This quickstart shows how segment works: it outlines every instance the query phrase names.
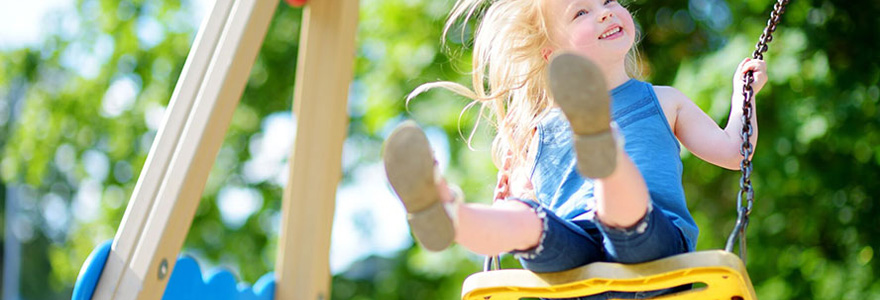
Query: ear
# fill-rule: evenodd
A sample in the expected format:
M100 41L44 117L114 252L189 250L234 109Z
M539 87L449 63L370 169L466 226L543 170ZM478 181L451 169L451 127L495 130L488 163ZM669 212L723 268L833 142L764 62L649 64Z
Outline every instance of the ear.
M553 50L551 48L547 47L548 48L543 48L541 51L542 57L543 57L545 61L549 61L549 57L553 54Z

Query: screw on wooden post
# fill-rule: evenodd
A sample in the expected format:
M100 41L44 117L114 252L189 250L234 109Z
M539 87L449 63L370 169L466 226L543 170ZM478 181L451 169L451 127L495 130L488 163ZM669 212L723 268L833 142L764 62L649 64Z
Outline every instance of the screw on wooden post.
M159 280L163 280L166 276L168 272L168 263L167 259L163 259L160 264L159 266L158 273L158 278Z

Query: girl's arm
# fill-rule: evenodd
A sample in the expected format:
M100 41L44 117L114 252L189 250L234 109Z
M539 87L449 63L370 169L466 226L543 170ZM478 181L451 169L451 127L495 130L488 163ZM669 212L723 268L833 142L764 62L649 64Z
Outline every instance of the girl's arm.
M755 96L762 89L767 80L766 65L764 61L747 58L739 65L734 76L734 90L731 99L731 109L726 128L722 129L704 112L688 98L677 90L671 96L677 99L678 107L674 130L681 143L695 155L706 161L728 169L738 170L742 159L740 152L742 145L741 133L743 125L741 120L743 99L742 90L742 82L743 74L750 70L754 72L755 81L752 85ZM756 145L758 135L757 116L753 96L751 125L753 130L750 140L753 147L752 156Z

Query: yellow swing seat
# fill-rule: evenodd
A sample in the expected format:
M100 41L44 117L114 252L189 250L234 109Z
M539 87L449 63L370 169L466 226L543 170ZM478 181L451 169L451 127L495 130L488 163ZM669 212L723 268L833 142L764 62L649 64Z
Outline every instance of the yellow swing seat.
M550 273L536 273L520 269L496 270L472 274L464 281L462 292L462 300L511 300L526 297L553 298L566 298L581 297L611 291L634 292L671 288L687 284L703 284L694 289L660 297L655 299L700 299L748 300L756 299L754 289L742 260L735 254L721 250L710 250L677 255L641 264L595 263L567 271Z

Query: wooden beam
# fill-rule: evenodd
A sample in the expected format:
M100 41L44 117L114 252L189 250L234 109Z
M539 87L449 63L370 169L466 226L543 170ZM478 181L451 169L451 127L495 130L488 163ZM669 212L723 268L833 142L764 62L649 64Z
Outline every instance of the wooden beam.
M236 0L216 50L213 55L204 80L181 136L179 145L174 154L142 233L128 269L123 275L114 297L118 299L159 299L162 295L190 226L208 176L222 142L235 108L244 89L251 69L278 3L272 0Z
M276 299L305 299L324 300L329 299L330 276L329 263L330 240L337 186L341 176L341 154L348 123L347 102L349 87L353 74L353 62L355 54L355 35L358 17L358 0L310 0L305 8L298 60L294 104L297 126L296 139L290 161L290 174L283 198L282 226L276 263Z
M168 111L149 152L147 158L114 239L111 251L92 299L110 299L115 292L124 271L128 266L146 222L148 213L152 206L174 151L178 144L180 136L203 80L232 6L234 0L217 0L200 27L168 105Z

